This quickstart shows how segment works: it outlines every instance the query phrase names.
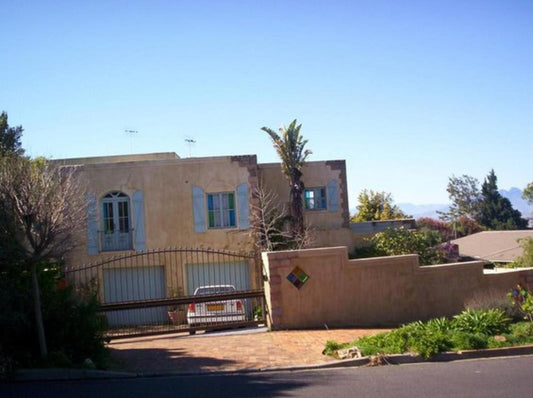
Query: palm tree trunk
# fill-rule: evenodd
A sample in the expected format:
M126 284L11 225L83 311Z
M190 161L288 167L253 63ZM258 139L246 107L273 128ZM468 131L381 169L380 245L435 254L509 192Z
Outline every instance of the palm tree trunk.
M37 264L31 264L32 283L32 287L34 303L34 308L35 320L37 331L40 353L42 359L46 358L48 353L47 348L42 312L40 293L39 284L37 274Z
M304 231L303 206L302 198L302 194L304 190L304 185L301 179L302 173L298 170L293 170L293 180L291 184L291 206L293 222L293 236L302 236Z

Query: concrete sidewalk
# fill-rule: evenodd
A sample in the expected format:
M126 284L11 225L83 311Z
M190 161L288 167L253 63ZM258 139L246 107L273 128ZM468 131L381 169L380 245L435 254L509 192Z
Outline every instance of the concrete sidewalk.
M187 334L180 334L119 340L115 340L109 345L113 362L112 369L145 375L173 373L225 372L322 365L338 361L322 354L326 341L349 342L359 337L378 333L386 329L349 329L281 331L269 332L264 329L258 330L249 330L233 333L208 333L191 336Z

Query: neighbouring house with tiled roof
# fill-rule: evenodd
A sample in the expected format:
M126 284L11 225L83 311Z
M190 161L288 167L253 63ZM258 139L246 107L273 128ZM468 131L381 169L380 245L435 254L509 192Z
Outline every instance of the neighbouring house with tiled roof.
M523 254L523 250L520 244L520 239L533 238L533 230L514 230L512 231L487 231L481 232L453 240L452 243L458 245L460 256L486 260L495 263L508 263L514 261Z

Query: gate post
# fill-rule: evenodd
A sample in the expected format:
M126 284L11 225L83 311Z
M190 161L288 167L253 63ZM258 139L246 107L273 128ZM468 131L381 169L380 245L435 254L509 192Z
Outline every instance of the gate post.
M272 258L273 257L271 252L263 252L262 257L265 275L264 282L264 289L266 309L265 318L269 330L278 330L282 328L281 324L283 312L281 296L282 295L281 282L281 277L279 273L279 267L284 266L288 260Z

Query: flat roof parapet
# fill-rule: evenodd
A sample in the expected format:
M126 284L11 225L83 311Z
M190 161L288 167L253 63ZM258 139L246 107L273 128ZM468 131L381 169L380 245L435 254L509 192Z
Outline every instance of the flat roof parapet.
M164 160L170 160L181 159L175 152L163 152L161 153L135 154L122 155L102 156L92 157L74 158L58 159L53 161L62 165L91 164L118 163L141 161Z

